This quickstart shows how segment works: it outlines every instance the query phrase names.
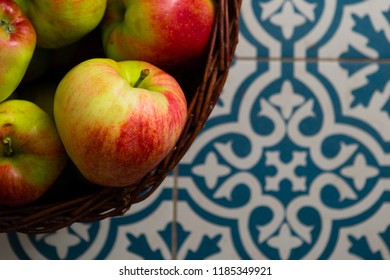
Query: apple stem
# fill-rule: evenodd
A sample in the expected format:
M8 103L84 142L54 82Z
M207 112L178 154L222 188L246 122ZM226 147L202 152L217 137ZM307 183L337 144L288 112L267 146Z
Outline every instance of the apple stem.
M140 75L137 81L135 82L134 87L137 87L135 88L139 87L139 86L146 77L149 76L150 72L150 70L148 69L143 69L142 71L141 69Z
M11 157L13 155L12 142L11 137L7 136L9 137L4 138L2 142L3 142L3 143L6 147L5 152L4 152L6 156Z
M10 33L9 34L14 32L15 30L15 28L13 26L9 25L9 23L5 20L1 19L0 21L0 25L4 30L6 33Z

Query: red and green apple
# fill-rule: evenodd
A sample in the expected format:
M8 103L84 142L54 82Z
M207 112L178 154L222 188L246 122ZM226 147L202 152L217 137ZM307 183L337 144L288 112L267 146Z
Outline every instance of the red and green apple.
M28 19L23 13L21 9L11 0L0 0L0 102L5 100L13 93L22 80L28 67L34 52L36 44L36 34L32 25Z
M7 206L20 206L29 204L42 197L55 181L62 171L65 166L68 157L56 129L54 121L41 109L36 105L31 102L23 100L11 100L0 103L0 205Z
M96 58L87 60L77 65L65 75L57 88L54 100L54 116L58 131L69 156L82 175L92 183L110 187L128 186L138 182L159 163L174 147L185 125L187 117L187 103L183 92L179 84L171 75L149 63L141 61L123 61L119 62L106 58Z
M170 70L176 68L188 68L194 63L199 63L199 59L204 55L209 44L215 18L215 7L214 0L135 0L131 1L113 0L108 0L105 14L102 21L102 40L106 56L118 61L125 60L138 60L147 61L165 70Z

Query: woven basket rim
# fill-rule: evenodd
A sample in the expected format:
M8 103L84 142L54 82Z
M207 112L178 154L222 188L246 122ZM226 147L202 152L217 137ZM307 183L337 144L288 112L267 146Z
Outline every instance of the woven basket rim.
M184 130L174 149L156 168L143 178L141 182L131 186L119 188L112 188L95 186L87 182L81 181L86 184L90 184L90 190L68 199L52 201L43 199L29 205L15 208L9 207L0 207L0 232L44 233L52 232L78 222L92 222L101 220L111 217L124 215L134 203L138 203L148 198L160 185L165 178L177 165L188 150L199 133L203 128L207 120L218 100L228 76L229 70L238 41L240 8L242 0L215 0L217 9L217 15L208 53L200 81L196 86L188 103L188 119ZM68 168L70 176L75 176L75 167L70 163ZM80 182L78 177L75 182Z

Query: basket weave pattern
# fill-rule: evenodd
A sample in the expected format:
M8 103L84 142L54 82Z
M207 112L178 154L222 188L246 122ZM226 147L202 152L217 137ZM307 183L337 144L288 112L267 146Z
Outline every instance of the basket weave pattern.
M92 185L85 188L87 191L73 195L60 197L52 200L48 199L42 199L31 205L17 208L0 207L0 232L47 233L66 227L76 222L91 222L100 220L110 217L123 215L130 209L131 205L142 201L151 195L185 154L204 125L213 109L219 97L228 75L229 69L238 40L239 28L239 15L242 0L216 0L217 10L217 15L210 43L208 55L204 66L198 74L199 81L188 89L188 119L184 130L173 151L151 172L138 184L122 188L106 188ZM69 168L63 176L69 179L66 183L74 185L89 184L75 174L75 169Z

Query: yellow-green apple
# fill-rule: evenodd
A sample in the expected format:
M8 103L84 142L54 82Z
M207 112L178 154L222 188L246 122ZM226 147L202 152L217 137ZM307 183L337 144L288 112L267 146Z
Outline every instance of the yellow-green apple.
M54 100L54 116L58 131L69 156L82 175L91 182L100 185L110 187L128 186L139 181L159 163L174 147L185 125L187 116L187 103L183 92L177 81L166 72L149 63L141 61L125 61L119 62L106 58L93 58L80 63L67 73L58 85Z
M31 23L16 4L11 0L0 0L0 102L10 96L20 83L27 69L34 52L36 44L36 33Z
M102 40L106 56L118 61L125 60L140 60L147 61L165 70L170 70L180 68L187 68L198 61L205 53L209 43L215 17L215 7L214 0L134 0L130 1L114 0L108 0L105 14L102 21Z
M14 0L22 9L32 23L37 33L37 45L46 48L56 48L68 45L78 40L96 28L100 22L104 14L107 2L107 0L33 0Z
M41 109L36 105L31 102L23 100L11 100L0 103L0 205L13 206L19 206L31 203L42 197L45 192L49 189L60 174L66 163L67 159L67 155L57 131L53 120Z

